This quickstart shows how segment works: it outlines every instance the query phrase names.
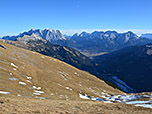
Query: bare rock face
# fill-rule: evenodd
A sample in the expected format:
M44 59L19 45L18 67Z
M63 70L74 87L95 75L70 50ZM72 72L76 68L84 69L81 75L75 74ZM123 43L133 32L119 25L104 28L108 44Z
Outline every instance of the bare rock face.
M29 32L30 34L34 34L41 37L46 40L50 42L56 40L65 40L65 38L61 33L59 30L47 29L42 30L38 29L37 30L31 29Z
M34 40L44 40L42 38L38 36L33 33L31 36L27 35L25 35L22 37L17 38L16 41L18 41L24 44L27 44L29 42L27 41Z

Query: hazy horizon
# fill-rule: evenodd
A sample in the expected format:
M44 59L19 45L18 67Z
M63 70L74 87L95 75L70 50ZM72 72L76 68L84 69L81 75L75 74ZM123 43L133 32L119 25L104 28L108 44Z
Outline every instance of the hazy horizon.
M63 35L67 35L71 36L75 34L76 33L80 34L82 32L93 33L91 32L98 31L105 31L103 32L108 31L115 31L119 33L124 33L130 31L131 31L139 36L142 34L149 33L151 33L152 35L152 30L148 30L136 29L75 29L67 30L63 30L57 29L59 30L60 30L60 31ZM39 28L32 28L27 30L21 31L16 32L18 33L11 34L7 33L9 34L5 34L1 36L0 37L9 36L15 36L20 34L21 33L26 32L32 29L41 29ZM49 29L47 28L43 28L40 30ZM53 28L48 28L51 29ZM55 30L54 28L53 30Z

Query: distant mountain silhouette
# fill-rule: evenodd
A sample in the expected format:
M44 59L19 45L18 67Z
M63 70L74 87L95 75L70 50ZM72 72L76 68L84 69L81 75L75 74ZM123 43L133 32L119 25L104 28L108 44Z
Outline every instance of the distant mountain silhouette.
M152 43L152 39L151 39L144 37L139 37L135 34L133 32L129 31L125 33L118 33L115 31L105 31L107 32L99 31L95 31L91 33L89 33L83 32L79 34L77 33L72 36L62 35L62 33L58 30L46 29L42 30L38 29L32 29L27 32L20 33L19 35L15 36L6 36L1 38L4 39L15 41L17 38L22 37L25 35L33 36L32 35L38 36L50 42L50 43L62 45L74 48L84 53L94 54L104 52L110 52L118 50L128 46L139 45L145 44L148 43Z

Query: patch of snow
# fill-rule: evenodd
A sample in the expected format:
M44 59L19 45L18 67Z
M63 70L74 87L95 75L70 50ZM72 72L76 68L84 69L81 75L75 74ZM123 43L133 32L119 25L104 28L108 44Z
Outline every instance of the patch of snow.
M113 102L121 103L132 104L136 106L139 106L148 108L152 108L152 101L151 97L152 95L146 95L146 92L144 95L144 93L141 95L135 94L131 94L127 95L129 94L117 95L111 95L107 93L106 93L105 89L103 93L102 91L101 94L97 92L94 92L94 94L101 97L102 98L98 98L93 96L89 96L86 94L82 94L82 93L80 90L79 97L83 99L88 99L96 101L102 101L106 103L115 103ZM150 99L146 101L142 101L141 99L144 99L142 98L148 98ZM91 87L87 89L93 90ZM140 101L139 100L140 98Z
M32 82L29 80L25 80L30 83Z
M10 92L0 91L0 94L10 94Z
M42 88L40 87L33 86L33 90L34 89L40 90Z
M12 69L16 71L18 69L14 68Z
M90 96L89 98L87 94L83 95L79 93L79 97L82 99L90 99Z
M11 66L18 68L18 66L17 66L13 63L11 63Z
M80 110L80 108L74 107L71 108L74 110Z
M52 92L51 95L54 95Z
M37 87L38 90L42 89L40 88L42 87Z
M125 96L124 95L120 96L120 98L121 100L126 102L127 101L136 100L140 98L142 98L142 96L134 95L127 95Z
M19 82L19 84L23 85L27 85L26 84L25 82Z
M72 91L73 90L69 87L64 87L67 89Z
M109 34L106 34L103 36L108 37L109 37Z
M63 85L59 84L57 85L61 86Z
M107 97L103 95L99 96L106 99Z
M60 74L58 75L61 76L66 82L67 80L64 75Z
M41 94L45 92L41 91L34 90L35 93L40 93Z
M17 96L21 96L21 94L17 94Z
M42 95L39 93L33 93L33 95Z
M112 77L115 82L116 85L121 89L127 92L128 92L128 89L132 91L134 90L130 87L124 82L117 77L115 76L114 76Z
M143 104L151 102L149 101L128 101L130 102L126 102L126 104Z
M69 97L66 95L65 94L66 101L69 101Z
M138 106L148 108L152 108L152 104L137 104L134 106Z
M108 101L104 101L104 103L112 103L114 102Z
M38 99L43 100L47 98L43 97L37 97L36 95L36 98L40 98Z
M31 77L26 76L27 78L27 79L31 80L33 78Z
M98 101L103 101L103 99L94 97L92 97L91 100Z
M9 80L18 80L18 78L9 78Z

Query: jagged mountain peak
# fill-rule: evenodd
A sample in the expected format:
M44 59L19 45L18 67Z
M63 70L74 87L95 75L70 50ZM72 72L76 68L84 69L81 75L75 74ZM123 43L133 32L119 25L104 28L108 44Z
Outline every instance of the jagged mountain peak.
M19 35L15 36L5 36L1 38L3 39L15 41L17 38L22 37L25 35L30 35L30 36L34 34L37 36L41 37L46 40L51 41L49 42L56 40L66 40L66 39L59 30L47 29L42 30L40 29L33 29L32 27L32 29L26 32L20 33Z
M49 41L51 43L56 44L63 45L74 48L84 53L94 53L109 52L124 48L125 47L134 45L138 44L142 44L151 43L152 41L151 39L142 38L137 36L136 34L131 31L128 31L124 33L118 33L118 32L113 30L103 31L95 31L91 33L83 32L74 34L73 36L68 36L68 37L62 34L59 30L55 30L47 28L47 29L40 30L42 29L32 29L26 32L22 33L17 36L8 36L1 38L4 39L11 40L15 41L18 37L24 37L22 36L27 35L31 36L33 34L42 38L45 40Z
M81 37L86 38L86 37L89 38L102 38L100 37L107 38L112 38L112 39L117 37L118 35L122 37L122 36L125 37L134 37L138 38L138 36L134 33L131 31L130 31L123 33L119 33L116 31L112 31L108 30L108 31L103 32L105 31L95 31L91 33L88 33L84 31L79 34L77 33L72 36L72 38L78 37L83 38Z
M15 40L18 41L21 43L25 44L29 42L31 40L41 40L46 41L37 35L33 33L32 33L31 37L30 35L25 35L21 37L19 37Z
M79 36L80 37L89 37L90 33L88 33L84 31L85 32L80 33Z

